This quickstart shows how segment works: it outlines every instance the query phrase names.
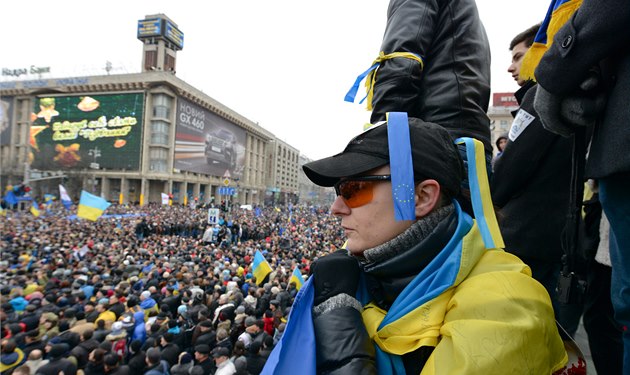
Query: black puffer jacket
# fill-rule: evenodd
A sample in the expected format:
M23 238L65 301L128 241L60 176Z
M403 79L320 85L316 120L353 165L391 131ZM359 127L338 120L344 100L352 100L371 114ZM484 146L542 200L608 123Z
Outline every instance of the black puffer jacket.
M480 20L474 0L391 0L389 7L387 24L381 49L386 54L394 52L411 52L421 56L424 61L424 70L416 61L406 58L396 58L384 61L377 72L373 101L372 124L385 119L386 112L405 111L411 117L416 117L428 122L433 122L446 127L454 138L462 136L474 137L483 142L487 151L491 152L489 120L486 114L490 95L490 49L484 28Z

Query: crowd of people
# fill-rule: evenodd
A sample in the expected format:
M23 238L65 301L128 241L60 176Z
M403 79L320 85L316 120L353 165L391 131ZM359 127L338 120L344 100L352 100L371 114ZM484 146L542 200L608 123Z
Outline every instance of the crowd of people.
M225 235L203 236L209 232L219 232L208 221L208 210L186 206L113 206L96 222L73 219L62 205L54 203L46 213L36 217L26 211L8 211L0 222L2 257L0 264L2 343L0 370L3 374L144 374L259 374L270 352L282 335L297 286L289 280L295 267L307 277L311 261L342 245L336 219L326 214L327 209L313 207L269 208L223 212L217 226ZM272 272L263 280L255 280L251 267L255 251L260 251L272 267Z

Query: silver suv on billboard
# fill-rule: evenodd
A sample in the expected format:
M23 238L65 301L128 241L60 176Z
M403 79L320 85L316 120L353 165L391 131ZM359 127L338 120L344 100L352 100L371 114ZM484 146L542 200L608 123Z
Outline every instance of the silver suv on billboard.
M236 139L233 133L227 130L221 128L214 132L206 135L205 144L205 156L208 164L212 165L215 162L219 162L225 164L229 169L233 169L236 165Z

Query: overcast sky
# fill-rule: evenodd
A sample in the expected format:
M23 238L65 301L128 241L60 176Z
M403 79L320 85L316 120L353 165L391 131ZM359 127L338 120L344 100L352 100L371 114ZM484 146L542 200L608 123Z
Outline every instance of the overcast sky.
M140 0L77 1L3 0L0 13L0 33L3 47L0 53L0 68L51 67L51 73L41 78L105 74L104 67L108 60L114 65L111 74L140 72L142 44L136 38L137 21L150 14L163 13L173 20L184 34L184 49L177 54L177 76L268 130L310 158L317 159L342 151L351 137L360 132L369 115L364 105L345 103L343 97L357 76L367 68L378 54L385 25L388 1L356 0L336 0L302 1L298 0L206 1ZM515 91L516 85L506 71L510 61L509 42L513 36L544 18L550 0L477 0L478 8L490 40L492 51L492 92ZM32 75L21 79L38 78Z

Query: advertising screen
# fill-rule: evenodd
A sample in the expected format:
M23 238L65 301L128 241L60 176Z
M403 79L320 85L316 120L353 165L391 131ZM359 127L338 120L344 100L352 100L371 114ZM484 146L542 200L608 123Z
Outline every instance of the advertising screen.
M174 168L187 171L222 177L223 176L237 179L241 177L244 169L246 134L245 130L223 118L205 109L182 98L178 98L176 128L174 163Z
M0 145L9 145L11 142L11 132L12 134L11 125L12 109L13 97L2 97L0 100Z
M138 20L137 38L141 38L159 36L161 35L161 30L162 20L158 18L154 19L150 19Z
M139 170L144 103L144 95L140 92L108 95L39 97L35 102L30 133L32 168L42 170L73 170L92 169Z
M168 21L164 21L166 22L165 33L165 37L175 44L179 49L183 49L184 43L184 34L178 29L170 22Z

